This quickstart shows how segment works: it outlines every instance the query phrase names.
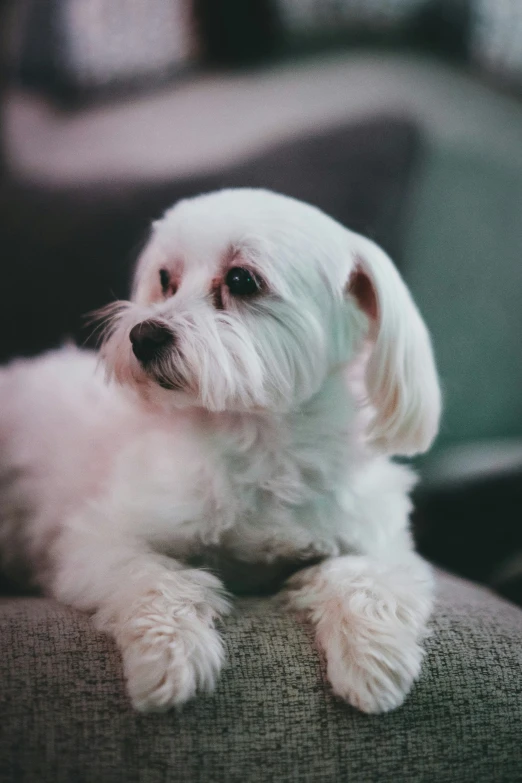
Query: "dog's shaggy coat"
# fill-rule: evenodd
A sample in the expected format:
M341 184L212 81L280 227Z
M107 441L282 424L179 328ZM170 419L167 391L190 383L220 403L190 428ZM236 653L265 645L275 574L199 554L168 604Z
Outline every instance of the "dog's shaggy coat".
M139 710L167 709L213 687L225 659L217 621L230 608L222 578L240 588L251 571L260 589L277 574L296 572L285 585L288 604L314 625L334 692L365 712L385 711L400 705L420 672L423 640L432 604L431 569L413 551L408 521L413 473L388 458L426 451L436 434L440 411L440 394L428 333L402 280L387 256L369 240L354 234L311 206L263 190L230 190L180 202L155 225L137 267L132 300L110 307L101 357L69 347L30 361L16 361L0 372L0 544L5 567L28 572L32 581L57 599L92 614L96 625L113 635L122 653L129 696Z

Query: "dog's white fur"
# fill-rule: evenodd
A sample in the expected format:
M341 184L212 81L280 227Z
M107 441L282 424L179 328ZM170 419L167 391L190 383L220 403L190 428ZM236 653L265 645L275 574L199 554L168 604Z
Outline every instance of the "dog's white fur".
M64 603L92 613L97 626L112 634L121 650L130 698L139 710L166 709L214 686L225 656L216 623L229 607L220 578L191 562L221 564L224 572L264 568L303 565L287 586L288 601L314 624L334 692L365 712L387 711L401 704L419 673L432 598L431 569L413 552L408 522L413 474L387 456L426 451L436 433L440 410L439 388L428 333L402 280L387 256L372 242L349 231L313 207L263 190L230 190L180 202L157 223L137 268L132 300L113 309L100 364L92 353L68 347L31 361L16 361L0 373L0 540L5 566L27 566L35 583ZM152 369L144 369L132 352L129 329L150 317L168 326L177 339ZM248 268L263 280L263 291L250 299L232 298L223 280L231 266ZM173 287L163 292L158 270L167 269Z

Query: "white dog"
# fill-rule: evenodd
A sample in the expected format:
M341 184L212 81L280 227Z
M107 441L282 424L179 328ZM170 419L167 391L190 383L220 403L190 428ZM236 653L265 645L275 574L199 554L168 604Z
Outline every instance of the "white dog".
M388 711L401 704L420 672L423 641L432 603L431 569L413 552L408 520L413 473L388 458L426 451L437 431L441 399L428 333L405 286L388 257L370 241L351 232L311 206L264 190L227 190L178 203L155 226L137 267L132 300L112 306L101 361L90 352L67 348L30 361L17 361L0 372L0 541L5 567L28 569L35 584L60 601L93 614L96 625L112 634L122 654L129 695L138 710L167 709L213 687L225 657L216 623L229 607L222 579L241 588L254 578L258 587L295 571L287 587L290 604L314 625L334 693L366 712ZM356 367L367 345L370 355L358 377Z

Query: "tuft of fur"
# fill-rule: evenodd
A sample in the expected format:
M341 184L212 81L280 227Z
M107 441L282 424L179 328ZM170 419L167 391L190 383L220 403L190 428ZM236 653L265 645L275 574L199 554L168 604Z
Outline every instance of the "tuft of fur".
M437 431L440 395L429 335L404 284L388 257L368 240L354 234L311 206L262 190L230 190L180 202L156 223L137 266L131 302L117 302L105 310L100 356L70 347L30 360L16 361L0 371L0 553L5 569L29 574L34 584L65 603L92 614L95 624L113 636L121 651L130 699L138 710L166 710L214 687L225 658L218 625L230 607L225 584L247 589L245 574L255 574L258 589L296 570L287 588L287 603L314 625L334 692L361 710L378 712L398 707L419 675L432 591L429 568L413 551L408 521L413 473L388 457L427 450ZM136 358L130 336L133 327L145 321L158 321L171 338L146 361ZM227 271L240 266L260 281L254 296L235 296L227 286Z

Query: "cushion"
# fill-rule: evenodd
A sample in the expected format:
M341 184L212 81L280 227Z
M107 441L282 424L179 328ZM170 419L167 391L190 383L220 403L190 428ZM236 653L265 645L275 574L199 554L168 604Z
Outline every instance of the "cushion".
M8 62L12 78L23 87L45 93L64 102L74 102L97 97L106 93L159 84L191 67L198 59L200 43L192 7L183 0L148 0L146 4L138 0L91 0L87 4L81 0L17 0L10 18L9 32L11 41Z
M522 612L509 603L469 583L442 573L438 575L438 600L422 676L403 708L381 716L366 716L332 696L325 675L324 662L316 650L309 629L269 598L240 599L224 627L229 662L213 695L198 698L178 712L144 715L132 713L125 696L119 655L110 639L94 631L87 617L44 598L5 598L0 600L0 701L2 705L2 730L0 734L0 779L6 783L23 780L56 783L75 781L240 783L309 781L315 783L342 781L391 783L421 781L486 783L519 779L522 762L520 731L522 716Z
M474 0L471 4L470 49L472 57L476 62L496 76L508 81L520 91L522 80L522 6L518 0L505 0L501 3L496 0Z

